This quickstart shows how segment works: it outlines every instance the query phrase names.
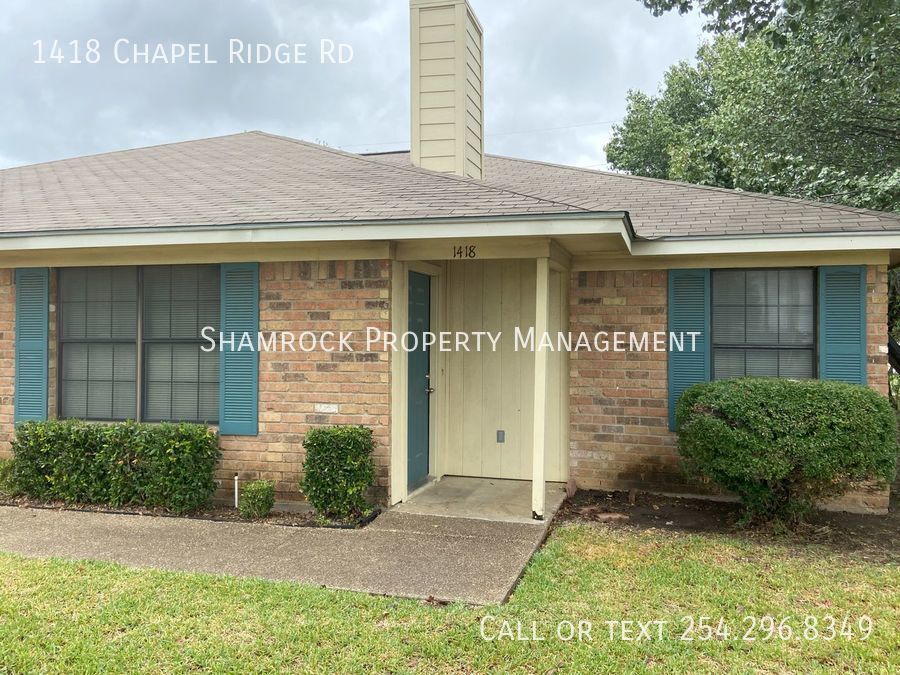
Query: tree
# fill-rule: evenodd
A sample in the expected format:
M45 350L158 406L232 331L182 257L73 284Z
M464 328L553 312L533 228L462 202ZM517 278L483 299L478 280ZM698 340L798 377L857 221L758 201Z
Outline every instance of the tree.
M628 92L627 111L624 123L614 127L614 135L606 149L607 157L615 167L633 174L666 179L670 177L671 152L673 148L683 144L695 135L695 125L711 112L709 82L706 74L681 61L666 72L662 96L656 97L632 90Z
M891 24L897 21L899 10L897 0L640 0L656 17L676 9L681 15L696 9L709 18L706 25L708 31L718 33L730 33L744 39L773 28L777 34L776 41L785 39L789 36L816 22L829 24L836 41L847 42L871 35L873 44L879 41L878 34L891 29Z
M811 27L778 48L761 35L744 39L722 34L699 49L695 67L683 62L671 67L657 96L630 91L626 116L622 124L614 127L606 156L612 167L635 174L889 210L900 210L900 71L888 62L875 64L853 63L852 50Z
M708 18L706 29L718 37L699 48L695 67L683 62L671 67L657 96L629 91L627 114L621 125L614 126L606 157L612 167L636 174L900 212L900 0L639 0L656 15L675 10L684 13L698 8ZM888 324L893 337L900 339L900 271L891 270Z
M614 125L613 130L613 137L605 148L608 161L616 168L637 175L658 178L669 178L670 149L673 139L673 128L671 120L659 111L659 99L639 91L629 90L627 97L627 110L625 120L622 125Z

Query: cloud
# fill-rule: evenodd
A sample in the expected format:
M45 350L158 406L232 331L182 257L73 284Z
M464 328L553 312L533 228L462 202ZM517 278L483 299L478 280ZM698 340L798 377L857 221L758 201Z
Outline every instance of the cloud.
M39 3L28 0L4 0L4 13L0 20L0 167L256 129L298 137L358 152L408 148L409 106L408 5L406 0L185 0L164 3L152 0L91 0ZM603 164L602 145L612 121L622 119L627 88L655 89L666 68L677 60L692 57L702 32L699 16L653 18L636 0L569 0L565 3L542 0L471 0L485 28L486 106L486 143L490 152L568 163ZM113 58L113 45L120 37L135 43L209 43L216 65L118 65ZM225 62L229 37L264 43L309 43L310 63L303 65L230 65ZM55 39L70 56L69 41L78 39L82 52L88 38L100 41L100 64L35 64L35 41L42 39L45 55ZM314 60L321 37L352 44L354 60L346 65L319 64Z

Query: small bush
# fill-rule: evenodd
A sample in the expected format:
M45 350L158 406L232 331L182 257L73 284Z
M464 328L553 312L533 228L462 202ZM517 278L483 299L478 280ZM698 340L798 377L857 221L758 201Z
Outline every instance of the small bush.
M896 417L888 400L867 387L832 381L765 378L744 378L693 385L682 395L675 410L679 451L691 473L709 478L740 497L745 509L745 521L778 519L790 524L802 518L819 500L840 495L858 482L873 480L891 481L898 452Z
M9 497L14 496L17 492L14 482L13 477L14 460L11 458L0 458L0 496L5 497Z
M258 480L247 483L241 491L239 502L239 512L241 517L247 519L258 519L267 516L274 506L275 498L274 482L267 480Z
M306 454L304 465L304 475L300 485L302 491L320 515L331 518L345 519L362 516L367 507L364 495L374 482L374 469L372 459L374 444L371 429L359 426L335 426L316 428L309 431L303 441Z
M96 424L73 420L60 421L28 422L18 425L12 447L15 457L13 480L19 492L34 498L77 503L163 507L179 514L207 506L215 489L213 474L219 455L217 435L206 426L194 424L141 424L130 422L115 424Z

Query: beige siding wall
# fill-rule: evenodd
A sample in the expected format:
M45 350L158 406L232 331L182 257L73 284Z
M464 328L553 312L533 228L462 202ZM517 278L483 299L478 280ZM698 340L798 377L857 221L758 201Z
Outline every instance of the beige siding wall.
M465 72L464 107L465 145L465 175L476 178L484 178L483 165L483 44L483 37L481 31L470 12L466 10L465 25L464 52Z
M411 105L412 137L411 158L414 164L433 170L478 178L483 178L483 107L482 32L477 20L464 0L441 2L415 0L411 5Z
M536 269L535 260L451 262L447 269L447 330L503 332L496 351L485 348L480 352L451 351L447 356L446 392L451 430L442 453L442 469L446 474L521 479L531 479L533 418L534 354L528 350L515 351L514 332L517 326L525 330L534 325ZM565 354L551 353L548 386L550 403L547 425L546 478L553 481L566 480L565 436L566 400L564 394ZM564 330L565 283L560 274L554 272L551 276L551 331ZM505 442L497 443L497 430L505 430Z

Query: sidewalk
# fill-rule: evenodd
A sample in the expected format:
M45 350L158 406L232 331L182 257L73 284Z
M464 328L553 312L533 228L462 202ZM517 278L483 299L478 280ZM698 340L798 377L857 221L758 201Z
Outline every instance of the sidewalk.
M412 514L389 511L364 530L346 530L203 521L189 519L0 507L0 550L32 557L59 557L108 561L134 567L264 578L403 597L483 604L504 603L530 558L543 539L549 523L512 523Z

